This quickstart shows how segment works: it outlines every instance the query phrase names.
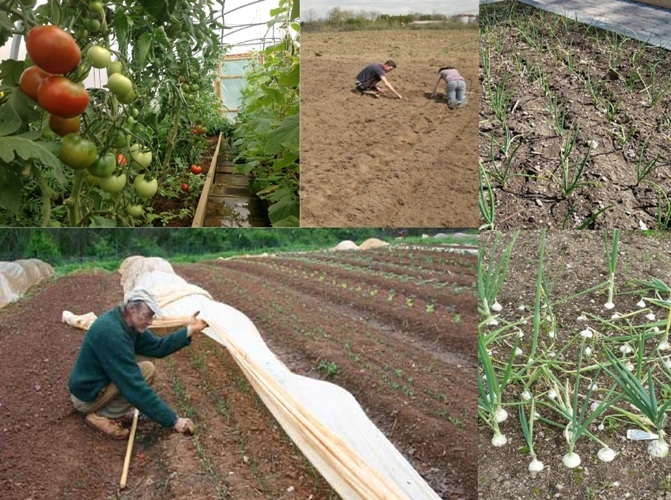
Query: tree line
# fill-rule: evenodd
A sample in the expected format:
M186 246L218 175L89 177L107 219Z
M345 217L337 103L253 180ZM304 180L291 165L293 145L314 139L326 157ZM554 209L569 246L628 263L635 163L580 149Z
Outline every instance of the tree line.
M397 15L381 14L377 12L363 10L356 12L350 9L343 9L339 7L334 7L328 11L326 18L318 17L314 9L308 9L301 20L301 31L305 32L324 31L337 31L398 28L460 28L477 27L477 23L464 24L454 16L450 17L442 14L413 13L404 15ZM416 21L429 21L432 23L422 24L412 24Z
M226 229L216 228L195 228L173 229L149 228L85 229L8 228L0 230L0 261L10 261L29 258L38 258L55 265L92 260L117 260L133 255L171 257L222 253L240 251L244 252L304 248L323 248L335 245L344 240L351 240L360 243L368 238L375 237L385 239L402 236L420 236L424 234L449 233L456 230L425 229L421 228L403 229L340 228L336 229L324 228L279 229L267 228Z

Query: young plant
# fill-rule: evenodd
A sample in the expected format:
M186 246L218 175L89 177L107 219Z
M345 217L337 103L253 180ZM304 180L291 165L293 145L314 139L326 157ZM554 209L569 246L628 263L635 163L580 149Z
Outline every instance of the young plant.
M519 341L519 336L515 336L515 341L506 365L499 374L494 367L490 354L487 349L485 336L480 327L484 323L480 323L478 335L478 362L482 372L478 376L478 414L485 424L491 428L494 433L491 443L495 446L503 446L507 441L507 437L500 432L499 424L507 419L508 414L502 407L502 394L511 378L513 371L513 363Z
M495 227L495 197L489 180L489 176L480 160L479 164L480 180L480 189L478 202L480 211L484 224L478 229L482 230L487 229L493 230Z
M564 428L564 436L568 445L568 451L562 459L562 463L569 468L574 468L580 465L581 460L579 456L574 450L577 441L583 434L600 443L605 451L610 449L607 445L593 435L588 430L589 425L613 404L620 397L613 397L614 387L609 391L603 399L594 407L591 400L601 368L598 368L596 373L589 385L582 404L579 404L579 393L582 369L582 361L585 348L585 339L583 337L580 348L572 395L569 386L569 380L566 379L562 391L554 374L549 374L554 382L554 389L556 397L549 406L568 421ZM559 424L542 419L553 425L562 426ZM605 455L609 453L601 453Z
M516 232L508 246L498 255L498 250L501 234L497 235L490 252L488 262L486 266L483 246L480 245L478 253L478 295L479 303L478 307L480 315L484 317L486 322L493 325L497 324L495 318L493 318L492 311L497 312L501 310L496 298L506 276L513 248L515 242L520 232Z
M520 404L519 409L519 417L521 428L529 449L529 454L531 455L532 459L528 467L529 472L534 476L544 468L544 464L537 459L533 444L533 424L536 419L535 406L535 398L532 396L530 400L530 410L529 419L527 419L524 408L524 404Z
M604 247L607 265L609 270L608 289L608 299L604 307L607 309L611 309L614 307L613 296L615 289L615 274L617 263L618 250L619 230L615 229L612 238L609 242L608 236L608 232L604 230Z
M671 328L671 288L662 281L657 278L652 278L651 281L637 280L638 285L643 285L643 289L640 291L654 292L656 298L645 298L646 301L664 308L668 309L666 327L657 348L659 350L667 350L671 348L671 346L668 341L669 332ZM668 298L664 300L661 296L661 294L665 294Z
M653 457L665 457L669 451L669 446L664 439L665 434L664 429L668 420L666 412L671 404L671 398L660 405L655 392L654 379L649 365L646 378L647 388L641 379L643 356L643 337L639 341L639 348L636 354L637 365L635 371L629 371L624 363L604 346L604 351L610 362L612 370L607 367L603 367L622 390L624 399L637 408L645 417L648 423L654 427L658 435L658 439L649 443L647 452Z

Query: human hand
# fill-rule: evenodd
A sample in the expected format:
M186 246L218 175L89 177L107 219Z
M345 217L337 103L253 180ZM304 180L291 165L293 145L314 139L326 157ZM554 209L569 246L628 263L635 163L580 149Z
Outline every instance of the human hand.
M176 423L173 427L174 430L181 433L190 435L193 434L195 428L193 423L191 419L178 417L178 419Z
M198 333L202 331L206 327L210 325L202 319L198 318L197 317L200 311L198 311L192 315L187 325L187 332L189 337L194 333Z
M403 99L402 95L398 94L397 95L398 99Z

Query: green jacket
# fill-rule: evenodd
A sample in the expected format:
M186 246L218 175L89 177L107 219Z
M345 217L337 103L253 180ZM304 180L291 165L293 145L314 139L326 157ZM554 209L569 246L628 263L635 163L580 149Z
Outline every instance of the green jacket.
M114 383L125 398L142 413L166 427L172 427L177 419L177 415L154 391L145 380L137 363L136 354L154 358L161 358L181 349L191 343L186 327L164 337L157 336L149 330L139 333L126 325L119 308L115 308L102 314L90 327L84 338L68 382L69 392L84 402L94 402L101 391L110 383Z

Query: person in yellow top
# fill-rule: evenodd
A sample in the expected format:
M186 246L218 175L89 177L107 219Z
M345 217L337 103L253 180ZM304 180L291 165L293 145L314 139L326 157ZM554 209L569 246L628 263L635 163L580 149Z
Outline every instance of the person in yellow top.
M466 84L465 80L455 68L451 66L440 67L438 71L438 78L431 95L432 99L436 96L436 92L441 81L444 81L446 85L446 95L448 106L451 109L459 108L467 103L466 92Z

